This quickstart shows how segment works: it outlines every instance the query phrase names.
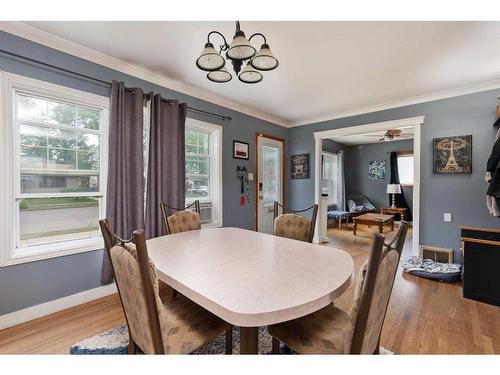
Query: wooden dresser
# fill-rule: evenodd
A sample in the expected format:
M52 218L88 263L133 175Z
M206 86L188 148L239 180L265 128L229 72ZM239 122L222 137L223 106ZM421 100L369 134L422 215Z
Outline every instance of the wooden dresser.
M461 237L464 244L464 266L463 297L495 305L500 306L500 229L496 228L480 228L461 226Z

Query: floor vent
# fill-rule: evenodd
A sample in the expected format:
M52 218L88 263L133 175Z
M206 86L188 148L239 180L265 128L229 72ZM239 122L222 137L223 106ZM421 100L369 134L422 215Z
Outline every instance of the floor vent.
M448 248L433 247L429 246L421 245L419 247L419 256L424 259L430 259L436 262L445 263L453 263L454 258L453 254L453 250Z

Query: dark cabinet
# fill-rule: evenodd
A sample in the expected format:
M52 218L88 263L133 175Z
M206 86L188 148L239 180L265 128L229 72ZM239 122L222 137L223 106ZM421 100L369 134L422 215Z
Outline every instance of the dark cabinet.
M464 243L464 265L463 294L464 298L472 299L478 301L500 306L500 229L492 228L481 228L461 227L461 236Z

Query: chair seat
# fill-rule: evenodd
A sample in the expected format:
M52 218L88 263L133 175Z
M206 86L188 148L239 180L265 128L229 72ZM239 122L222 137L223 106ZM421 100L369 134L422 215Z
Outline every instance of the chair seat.
M345 354L349 353L351 342L353 328L354 324L349 314L335 307L331 304L321 310L298 319L274 325L268 327L269 334L283 343L299 354Z
M161 325L162 329L163 340L166 344L165 348L165 352L169 354L187 354L193 351L211 341L225 331L231 328L230 324L219 318L182 295L179 294L172 300L163 303L164 314L161 314L164 320Z

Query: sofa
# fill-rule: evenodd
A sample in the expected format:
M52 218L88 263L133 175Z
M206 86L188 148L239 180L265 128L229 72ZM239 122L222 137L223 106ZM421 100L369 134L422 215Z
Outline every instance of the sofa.
M370 202L366 196L357 194L358 195L348 195L346 198L346 210L341 210L336 204L332 204L328 205L327 215L328 221L328 226L332 226L333 222L337 222L340 228L344 219L346 224L346 226L350 218L358 216L367 213L372 212L376 212L375 206Z

